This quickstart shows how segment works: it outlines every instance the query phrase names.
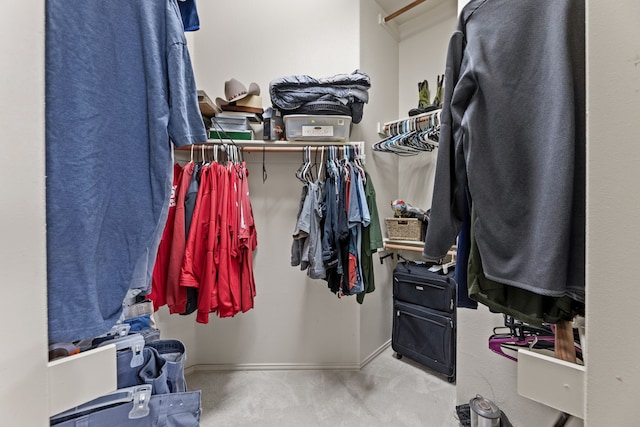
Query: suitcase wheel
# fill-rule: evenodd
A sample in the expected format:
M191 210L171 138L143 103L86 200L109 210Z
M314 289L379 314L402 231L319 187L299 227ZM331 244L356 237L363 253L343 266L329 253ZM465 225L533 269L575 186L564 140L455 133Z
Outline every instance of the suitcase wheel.
M399 360L402 359L403 356L400 354L396 352L395 354L394 352L394 357Z

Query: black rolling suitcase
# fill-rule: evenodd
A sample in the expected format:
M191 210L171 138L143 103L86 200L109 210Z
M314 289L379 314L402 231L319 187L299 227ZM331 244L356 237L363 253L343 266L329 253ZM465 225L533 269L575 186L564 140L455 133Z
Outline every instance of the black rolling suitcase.
M394 313L392 335L392 347L398 358L405 356L447 377L450 382L455 381L455 345L456 337L455 314L455 296L456 284L453 278L453 268L448 273L428 271L432 264L411 262L397 264L393 274L393 291Z

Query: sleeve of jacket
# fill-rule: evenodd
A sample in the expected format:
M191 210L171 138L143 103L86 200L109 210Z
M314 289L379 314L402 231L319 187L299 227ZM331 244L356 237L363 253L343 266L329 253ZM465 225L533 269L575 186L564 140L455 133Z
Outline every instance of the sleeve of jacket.
M460 87L465 42L464 35L461 31L455 31L451 38L449 44L446 63L443 108L440 121L440 134L434 186L429 224L427 230L423 252L423 256L429 259L440 259L446 256L447 252L454 243L463 221L465 197L466 175L462 142L463 132L460 125L462 112L459 105L454 107L452 100L460 95L458 91L468 92L470 88L469 81L464 89Z

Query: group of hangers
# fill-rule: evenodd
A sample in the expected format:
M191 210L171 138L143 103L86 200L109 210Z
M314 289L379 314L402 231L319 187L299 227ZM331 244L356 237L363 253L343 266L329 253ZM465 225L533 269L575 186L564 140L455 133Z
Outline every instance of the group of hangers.
M196 145L195 144L191 145L191 150L190 161L192 162L197 161L205 163L216 162L223 163L230 162L234 164L239 164L244 161L241 148L233 143L222 143L218 144L201 144L198 150L195 149ZM199 159L196 158L199 151Z
M504 327L497 327L493 329L493 333L489 339L489 349L499 355L517 362L517 357L514 356L519 348L545 350L555 350L555 336L554 325L548 324L544 324L540 327L527 324L505 314L504 317ZM582 353L579 336L574 336L574 342L577 358L582 360Z
M373 151L386 152L402 156L412 156L427 151L433 151L438 145L440 130L440 115L442 110L435 110L408 118L392 122L385 123L384 128L386 138L372 145Z
M340 167L347 163L353 166L362 180L365 181L365 172L363 166L363 156L360 152L358 146L352 146L346 145L344 146L328 146L316 150L316 159L312 161L311 150L310 146L304 147L302 151L303 159L302 163L295 174L297 179L304 183L312 182L323 177L323 172L332 174L336 174L340 173ZM316 172L314 177L313 171L315 166ZM317 160L318 153L320 156L319 162ZM326 154L326 162L325 159L325 152Z
M232 169L240 180L244 179L245 174L243 173L244 165L244 161L241 148L234 143L223 143L219 144L203 144L199 146L199 150L195 150L195 145L191 145L191 156L190 160L192 163L195 161L205 164L218 163ZM195 154L200 152L200 158L197 160Z
M389 136L397 135L413 131L418 131L434 127L440 123L440 119L441 109L434 110L399 120L388 122L384 124L384 133Z

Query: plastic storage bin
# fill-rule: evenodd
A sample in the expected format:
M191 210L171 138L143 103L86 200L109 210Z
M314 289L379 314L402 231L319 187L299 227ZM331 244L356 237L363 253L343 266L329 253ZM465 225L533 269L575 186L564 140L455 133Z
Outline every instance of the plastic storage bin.
M329 115L288 115L284 117L285 133L287 140L300 141L319 141L342 142L348 141L350 132L351 122L351 117L347 116Z

